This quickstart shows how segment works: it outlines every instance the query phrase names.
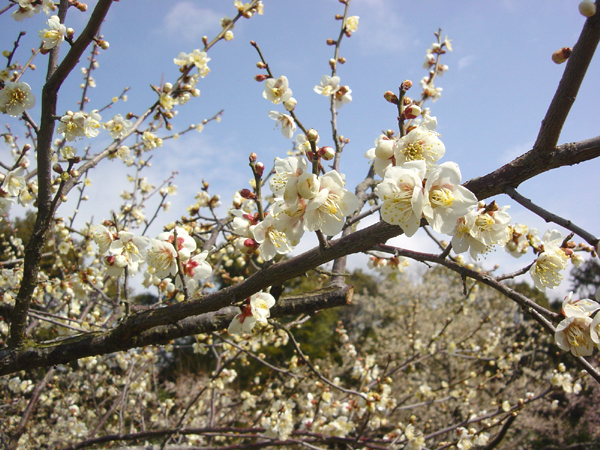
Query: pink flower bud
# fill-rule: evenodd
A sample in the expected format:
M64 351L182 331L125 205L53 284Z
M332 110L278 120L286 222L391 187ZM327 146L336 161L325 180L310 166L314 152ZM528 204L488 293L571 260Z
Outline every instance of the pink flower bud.
M572 52L572 48L567 47L563 47L552 54L552 61L557 64L561 64L563 63L568 59Z
M407 91L411 88L413 84L411 80L405 80L401 85L401 89L405 91Z
M307 131L306 137L308 141L316 142L318 140L319 136L317 131L311 128L308 132Z
M417 117L421 114L421 110L419 106L417 105L410 105L404 109L402 113L402 117L405 119L414 119Z
M252 152L249 156L249 160L250 162L254 162L257 161L257 154L254 152Z
M336 41L333 39L330 38L326 40L327 44L327 45L334 46L332 45L336 45Z
M386 91L384 94L384 98L389 102L397 105L399 101L398 97L391 91Z
M258 162L255 166L255 173L261 178L264 172L264 165L262 162Z
M319 149L318 153L321 158L328 161L333 159L335 156L335 151L332 147L328 146L324 146Z
M269 78L269 75L265 74L257 74L254 78L256 81L261 82Z

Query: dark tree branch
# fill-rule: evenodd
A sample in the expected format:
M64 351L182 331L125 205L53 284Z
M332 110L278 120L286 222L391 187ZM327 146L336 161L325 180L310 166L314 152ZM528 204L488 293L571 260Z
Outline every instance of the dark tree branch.
M586 21L579 38L566 64L564 73L543 121L533 148L543 154L557 145L562 128L573 104L590 63L600 40L600 14L596 14Z

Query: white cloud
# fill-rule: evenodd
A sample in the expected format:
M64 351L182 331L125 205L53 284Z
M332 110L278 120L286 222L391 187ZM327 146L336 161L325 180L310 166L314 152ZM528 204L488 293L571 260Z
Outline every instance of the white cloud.
M170 39L176 39L179 41L193 42L200 46L202 36L220 30L220 25L219 21L221 17L218 13L210 9L198 7L194 2L186 1L175 4L171 10L166 15L164 19L161 35L165 36Z
M463 57L459 59L458 64L458 70L463 69L471 65L476 58L476 56L474 55L468 55L470 56Z

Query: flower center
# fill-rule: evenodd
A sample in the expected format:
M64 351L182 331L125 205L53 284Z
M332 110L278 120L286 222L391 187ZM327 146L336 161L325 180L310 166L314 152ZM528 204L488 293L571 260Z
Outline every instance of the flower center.
M575 347L586 346L587 341L586 336L586 332L580 325L571 324L568 328L566 335L568 341L571 346Z
M453 193L450 189L446 188L438 188L430 191L429 198L431 204L435 207L441 206L442 207L450 207L453 203L454 197Z
M281 248L285 246L287 246L287 239L284 233L283 233L276 229L272 227L270 227L267 233L270 240L277 248Z
M482 231L486 231L491 229L495 222L493 218L488 214L487 213L485 214L480 214L475 221L475 225L480 232Z

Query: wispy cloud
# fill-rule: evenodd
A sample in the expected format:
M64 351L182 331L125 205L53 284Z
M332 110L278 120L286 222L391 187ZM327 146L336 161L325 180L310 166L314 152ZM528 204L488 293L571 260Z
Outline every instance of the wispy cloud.
M220 25L219 21L222 16L216 12L208 8L202 8L198 6L193 2L185 1L184 2L176 3L164 18L161 34L171 40L177 39L179 41L196 42L200 43L202 36L207 35L220 29Z

